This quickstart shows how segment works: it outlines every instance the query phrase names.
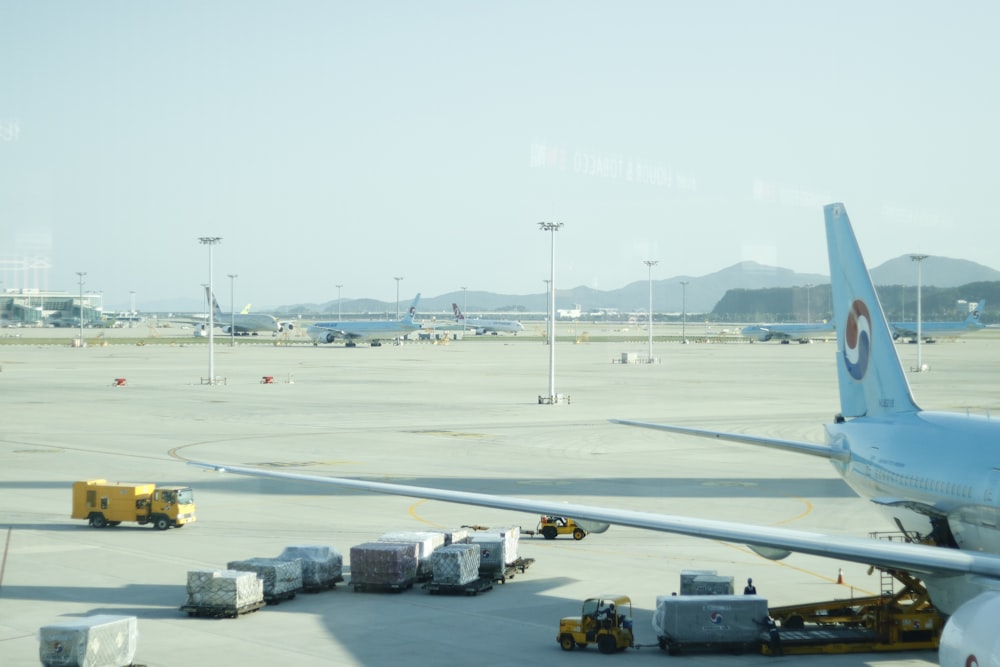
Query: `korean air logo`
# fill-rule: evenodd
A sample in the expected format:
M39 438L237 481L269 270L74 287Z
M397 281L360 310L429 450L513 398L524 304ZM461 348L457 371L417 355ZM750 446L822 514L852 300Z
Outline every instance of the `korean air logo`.
M710 616L711 623L715 625L721 625L724 620L722 613L717 611L713 611Z
M843 354L845 366L852 378L859 381L863 379L866 373L870 358L872 334L871 325L871 317L867 306L862 300L855 300L851 306L847 318L845 329L845 345Z

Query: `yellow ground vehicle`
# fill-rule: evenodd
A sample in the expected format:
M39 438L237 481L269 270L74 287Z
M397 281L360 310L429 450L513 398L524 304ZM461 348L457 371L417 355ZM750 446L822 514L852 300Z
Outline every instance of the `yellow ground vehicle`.
M542 515L536 531L542 534L545 539L554 539L559 535L572 535L575 540L581 540L587 535L587 531L571 519L563 517Z
M629 597L620 595L589 598L583 602L581 616L561 618L557 640L563 650L569 651L578 646L583 648L592 643L596 643L598 650L604 654L610 654L633 646L634 642L632 625L632 604Z
M74 482L72 493L72 519L87 519L92 527L99 528L118 525L124 521L134 521L142 525L152 523L158 530L165 530L171 527L181 527L196 520L193 492L190 488L177 486L159 487L151 483L133 483L113 482L100 479Z

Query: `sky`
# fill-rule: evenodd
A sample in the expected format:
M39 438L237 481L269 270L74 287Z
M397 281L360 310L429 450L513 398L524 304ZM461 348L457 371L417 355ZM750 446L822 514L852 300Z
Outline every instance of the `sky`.
M41 0L0 5L0 287L77 291L80 271L87 291L102 291L108 309L188 297L197 309L210 276L221 304L253 302L254 309L364 297L389 301L457 292L545 293L554 241L557 289L584 286L608 291L648 277L645 260L657 260L651 277L702 276L745 260L828 276L821 205L844 201L870 267L911 252L965 259L1000 269L1000 230L993 201L1000 143L1000 43L996 38L1000 4L984 1L946 4L923 1L808 3L793 1L470 2L198 1L90 3ZM564 223L556 233L541 231L539 221ZM222 237L210 249L199 237Z

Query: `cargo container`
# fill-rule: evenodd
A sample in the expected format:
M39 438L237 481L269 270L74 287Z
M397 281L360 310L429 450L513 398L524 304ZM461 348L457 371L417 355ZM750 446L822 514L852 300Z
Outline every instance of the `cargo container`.
M663 595L656 598L656 609L652 622L661 649L673 654L692 648L741 652L745 650L759 651L768 627L769 614L767 600L763 597L751 595Z
M44 667L92 667L132 665L137 648L138 635L137 620L135 616L95 615L41 627L39 633L39 657Z

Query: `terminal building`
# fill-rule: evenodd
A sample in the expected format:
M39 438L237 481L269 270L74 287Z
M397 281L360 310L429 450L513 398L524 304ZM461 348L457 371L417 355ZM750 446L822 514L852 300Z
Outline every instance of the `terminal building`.
M74 294L66 292L45 291L31 288L9 288L0 293L0 318L3 326L11 327L74 326L79 327L82 319L83 326L104 326L103 295L99 293Z

